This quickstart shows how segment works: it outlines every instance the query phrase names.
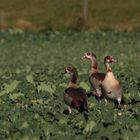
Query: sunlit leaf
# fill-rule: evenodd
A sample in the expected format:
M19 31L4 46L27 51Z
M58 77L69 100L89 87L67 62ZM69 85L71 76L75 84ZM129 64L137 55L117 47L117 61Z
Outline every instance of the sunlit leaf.
M65 83L61 83L60 86L63 87L67 87L67 84Z
M67 124L67 119L62 119L58 122L61 124Z
M38 89L38 91L47 91L48 89L46 88L48 88L47 84L42 82L43 83L39 83L41 84L37 87Z
M38 91L48 91L52 96L52 92L53 94L56 89L55 85L52 85L48 84L41 82L43 83L40 83L39 87L38 85Z
M26 121L22 123L21 128L22 129L29 127L28 121L27 123Z
M28 82L33 84L34 83L34 79L32 75L30 74L31 75L27 75L26 78Z
M83 130L84 133L91 132L96 125L97 125L96 122L92 121L90 121L90 122L86 124L84 131Z
M5 92L8 93L14 91L20 82L16 80L13 81L9 84L5 84Z
M86 90L87 91L91 90L90 89L89 85L85 82L80 82L80 86Z
M9 98L13 100L17 99L19 97L24 97L24 94L20 93L13 93L9 95Z

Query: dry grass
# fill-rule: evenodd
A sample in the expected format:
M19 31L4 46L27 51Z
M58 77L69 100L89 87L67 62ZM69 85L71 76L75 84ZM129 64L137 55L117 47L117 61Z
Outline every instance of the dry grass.
M82 13L83 5L83 1L68 0L64 0L60 2L60 0L25 0L13 0L9 2L9 0L0 0L1 5L0 6L1 11L0 12L0 27L12 27L29 28L33 28L37 27L42 28L61 29L66 28L74 28L83 29ZM136 30L140 28L140 4L139 0L104 0L89 0L88 9L88 19L86 25L87 29L92 30L111 30L113 29L121 31L125 30L129 31Z

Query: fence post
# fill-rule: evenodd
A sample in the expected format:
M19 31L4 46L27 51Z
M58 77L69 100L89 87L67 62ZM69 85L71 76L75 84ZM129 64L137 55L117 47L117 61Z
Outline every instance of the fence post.
M88 6L88 0L84 0L83 7L83 17L85 24L87 22L87 18Z

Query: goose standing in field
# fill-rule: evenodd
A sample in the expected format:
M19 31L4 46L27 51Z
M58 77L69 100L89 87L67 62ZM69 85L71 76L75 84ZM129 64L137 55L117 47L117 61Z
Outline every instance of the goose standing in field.
M100 73L98 68L97 59L95 54L91 52L86 52L82 58L81 56L82 61L83 59L87 59L91 61L91 67L90 72L89 81L93 89L93 92L92 92L94 96L95 96L99 99L100 99L102 95L101 88L102 81L104 80L105 76L105 74L104 73Z
M106 68L106 72L107 70L106 75L104 81L102 83L103 92L106 99L113 100L118 102L118 107L120 106L122 98L122 87L120 81L118 81L116 77L115 77L113 72L112 71L111 66L110 68L110 63L115 63L118 61L112 57L114 56L106 56L104 59L104 63Z
M78 88L77 81L78 76L77 69L75 67L71 66L70 66L65 69L65 73L66 73L70 74L71 78L71 79L68 83L68 87L65 91L64 96L64 101L68 106L68 108L69 114L73 111L71 109L73 108L78 110L78 111L82 113L84 111L88 112L88 105L86 91L83 89L79 87Z

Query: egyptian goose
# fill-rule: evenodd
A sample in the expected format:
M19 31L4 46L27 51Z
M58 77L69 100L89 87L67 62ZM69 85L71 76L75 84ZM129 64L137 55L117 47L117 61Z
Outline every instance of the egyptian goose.
M86 52L83 57L80 58L83 59L87 59L91 61L91 68L90 72L89 81L93 89L93 92L92 92L94 96L98 97L100 99L102 94L101 90L101 86L103 79L104 81L105 75L104 73L100 73L98 68L97 59L95 54L91 52Z
M76 68L72 66L68 66L65 70L65 74L66 73L70 74L71 78L72 79L68 82L68 86L66 90L65 89L64 97L64 101L68 106L69 115L72 111L71 108L77 109L78 111L82 113L84 111L88 112L88 107L87 96L85 90L79 87L78 88L77 82L78 74Z
M113 100L118 102L118 107L120 106L122 98L122 87L120 81L118 81L116 77L114 75L110 66L110 63L115 63L118 61L112 57L114 56L107 56L104 58L104 62L106 69L107 72L106 73L105 79L103 80L102 85L103 92L106 99Z

